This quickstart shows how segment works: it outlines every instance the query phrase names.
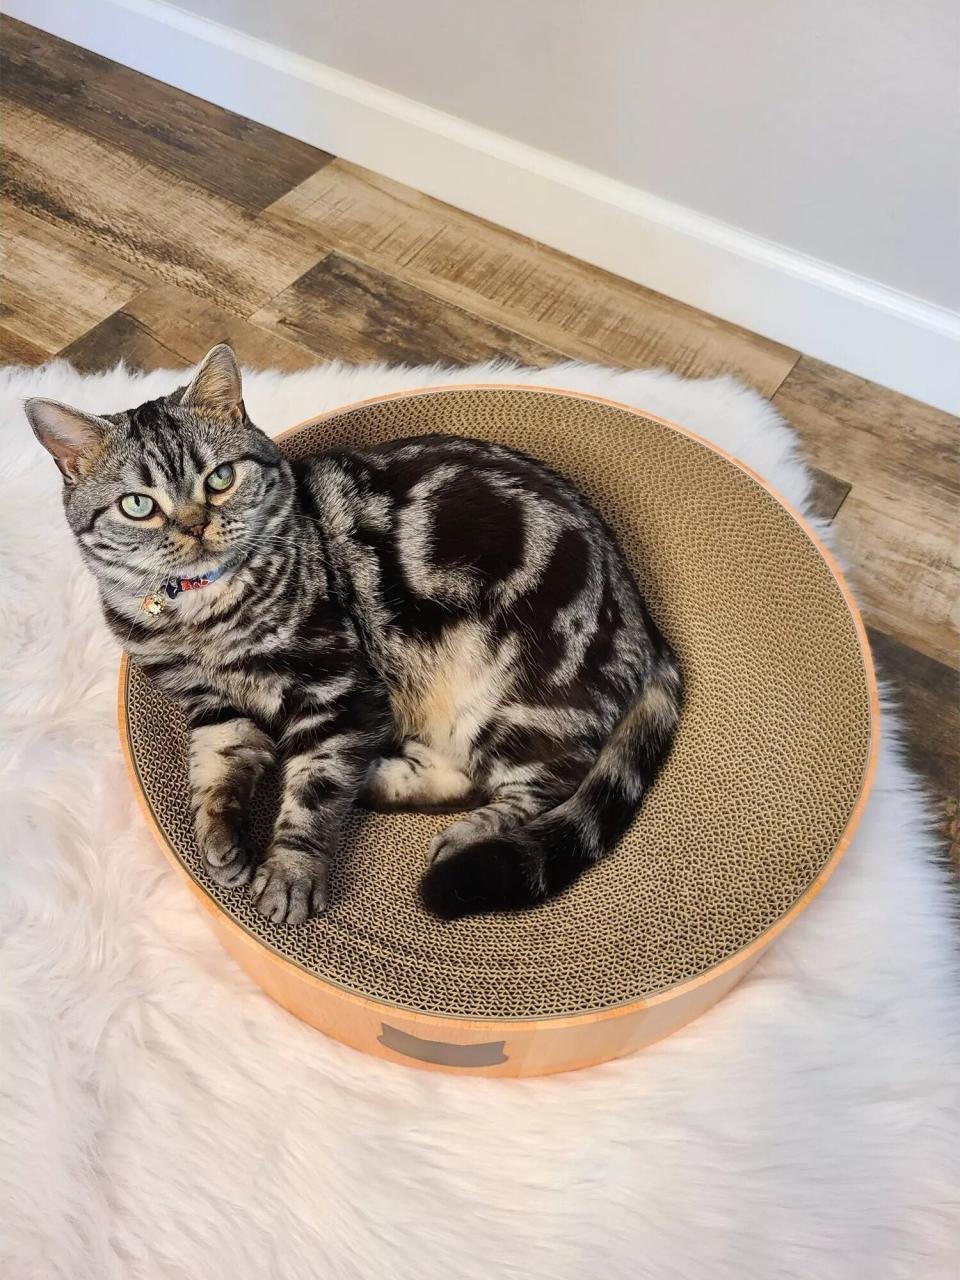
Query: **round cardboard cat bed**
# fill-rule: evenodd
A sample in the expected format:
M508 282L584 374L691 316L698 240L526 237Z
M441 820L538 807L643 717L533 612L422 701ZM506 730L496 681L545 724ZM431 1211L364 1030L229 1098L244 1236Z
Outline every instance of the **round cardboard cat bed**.
M295 1015L356 1048L408 1065L489 1075L535 1075L597 1064L649 1044L697 1016L737 983L763 950L821 889L847 846L867 797L877 750L879 708L864 627L838 568L809 527L756 474L687 431L629 408L593 397L528 387L481 386L415 391L347 407L286 432L281 445L290 456L432 432L483 437L520 448L576 481L616 531L657 622L679 655L686 682L679 733L667 764L619 848L562 897L526 914L440 922L421 911L416 892L428 844L450 816L357 814L349 821L336 863L328 914L297 929L269 924L254 909L245 890L222 890L206 874L190 827L184 724L178 712L126 658L120 680L120 731L135 787L161 844L206 909L222 944L256 982ZM270 806L269 794L257 806L260 839Z

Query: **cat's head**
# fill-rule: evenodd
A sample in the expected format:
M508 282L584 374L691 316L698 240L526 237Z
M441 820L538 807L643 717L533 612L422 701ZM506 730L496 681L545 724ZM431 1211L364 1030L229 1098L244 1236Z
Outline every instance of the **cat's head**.
M241 375L232 349L222 344L209 351L189 386L123 413L95 416L50 400L30 399L24 408L36 436L53 457L63 476L65 512L89 567L102 582L145 593L156 589L168 577L198 575L231 568L247 558L290 483L278 449L247 417L242 398Z

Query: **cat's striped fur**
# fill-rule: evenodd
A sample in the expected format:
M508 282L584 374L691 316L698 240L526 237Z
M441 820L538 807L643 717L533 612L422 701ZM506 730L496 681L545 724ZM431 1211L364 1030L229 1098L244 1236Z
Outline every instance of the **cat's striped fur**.
M343 814L355 801L378 807L471 809L435 840L421 891L426 906L443 917L527 907L564 889L617 842L669 748L678 715L680 683L676 662L652 623L609 529L569 483L526 456L480 441L434 435L290 463L246 415L233 352L221 346L210 353L189 387L128 412L97 419L46 401L28 402L30 422L65 474L65 512L100 588L106 620L137 663L183 705L191 730L190 769L198 837L212 875L227 886L249 883L258 908L272 921L300 923L326 903L328 872ZM259 777L274 759L282 764L283 794L272 842L259 868L244 841L244 820ZM156 617L144 612L141 601L167 577L220 572L215 583L179 596ZM117 502L135 493L156 504L149 519L130 519ZM211 492L211 474L226 463L233 479L226 492Z

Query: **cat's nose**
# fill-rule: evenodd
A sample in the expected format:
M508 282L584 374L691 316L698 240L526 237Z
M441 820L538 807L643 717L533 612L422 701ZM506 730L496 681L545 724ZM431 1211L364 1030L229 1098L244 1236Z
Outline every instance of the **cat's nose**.
M199 523L189 526L188 527L188 532L198 539L202 538L206 528L206 523Z

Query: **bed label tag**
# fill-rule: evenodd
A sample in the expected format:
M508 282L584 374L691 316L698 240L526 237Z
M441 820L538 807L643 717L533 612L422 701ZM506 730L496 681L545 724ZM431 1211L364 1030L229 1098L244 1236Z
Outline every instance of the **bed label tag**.
M420 1038L382 1022L378 1042L394 1052L424 1062L442 1066L472 1068L497 1065L506 1062L505 1040L476 1044L457 1044Z

